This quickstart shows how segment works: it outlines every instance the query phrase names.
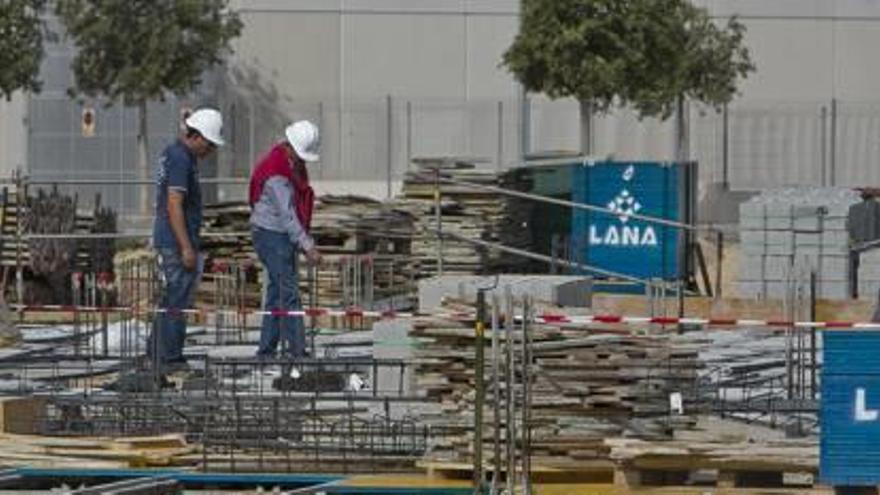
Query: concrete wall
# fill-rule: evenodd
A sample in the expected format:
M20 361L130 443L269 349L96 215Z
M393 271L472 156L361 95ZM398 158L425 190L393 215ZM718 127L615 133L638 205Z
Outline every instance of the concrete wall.
M0 97L0 177L9 177L13 171L26 165L27 145L25 121L26 115L26 97L20 93L16 93L10 101Z
M517 162L523 150L572 150L578 148L578 109L573 101L551 102L539 95L531 95L528 106L522 104L519 88L498 62L517 32L519 0L233 0L245 24L227 71L223 102L231 142L218 161L219 175L244 175L291 119L306 118L318 121L324 132L323 160L313 173L317 180L367 184L371 191L386 192L389 171L392 185L398 184L414 155L453 154L484 157L500 168ZM874 47L880 45L880 0L697 0L722 22L737 14L748 28L747 40L759 69L743 84L741 97L731 106L730 177L744 188L780 183L819 183L827 178L828 153L818 142L829 131L827 122L818 120L833 98L842 101L838 183L880 183L880 174L866 175L880 155L880 144L871 130L880 120L880 64L875 62ZM670 124L650 120L640 121L627 111L596 117L596 149L600 154L613 153L619 158L672 158L674 137ZM695 106L692 110L691 155L700 162L703 183L721 180L721 118ZM27 155L21 126L23 102L0 105L0 173ZM127 147L115 145L102 158L118 176L130 170ZM66 82L65 72L54 63L69 55L60 47L51 47L47 73L53 81ZM70 132L76 135L79 109L73 102L67 119L45 117L54 124L70 121ZM56 163L74 154L46 160L38 145L30 159ZM74 163L52 167L79 174L81 169ZM119 120L101 113L99 123ZM65 132L56 124L46 136ZM172 121L175 113L172 108L162 119ZM64 91L49 84L49 92Z
M300 108L282 109L281 114L321 119L327 133L325 178L371 179L384 173L390 159L395 180L399 179L411 156L445 153L485 156L501 164L516 162L521 150L572 150L578 147L578 110L574 101L552 101L535 94L524 112L516 83L498 63L517 31L519 0L240 0L235 3L246 23L242 38L236 44L235 66L253 68L281 100L280 108L300 101ZM805 133L800 128L814 126L820 107L835 99L849 101L877 101L874 88L880 87L880 65L872 62L873 47L880 43L880 2L873 0L697 0L721 22L735 14L748 26L747 40L759 69L743 84L741 96L732 107L734 129L741 132L730 153L741 165L740 179L745 184L781 152L791 158L779 168L798 182L819 181L818 130ZM675 137L670 124L649 120L640 121L625 110L597 118L595 142L598 154L614 154L619 158L673 158ZM691 113L695 128L691 141L691 154L703 163L703 182L719 181L721 145L719 141L720 121L711 111L694 107ZM757 126L755 113L771 108L791 132L750 134ZM325 100L319 112L301 102ZM524 115L532 125L524 135L519 121ZM800 105L797 109L768 107L767 103ZM775 150L789 140L793 151ZM385 107L390 94L391 124ZM404 104L415 108L404 115ZM454 105L467 100L467 109ZM266 147L267 138L255 148Z

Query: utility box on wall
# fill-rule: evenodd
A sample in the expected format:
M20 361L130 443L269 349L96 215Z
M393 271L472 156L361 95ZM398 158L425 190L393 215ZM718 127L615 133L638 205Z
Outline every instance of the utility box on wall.
M615 215L580 209L573 210L570 243L570 251L578 261L599 268L644 279L659 278L667 280L689 279L694 270L689 247L693 237L691 231L634 218L635 213L693 225L695 217L697 174L696 163L603 161L578 164L572 172L572 201L612 209Z
M848 331L827 331L823 333L824 358L821 379L820 436L820 478L823 483L835 486L880 486L880 362L877 358L880 353L880 331L862 330Z

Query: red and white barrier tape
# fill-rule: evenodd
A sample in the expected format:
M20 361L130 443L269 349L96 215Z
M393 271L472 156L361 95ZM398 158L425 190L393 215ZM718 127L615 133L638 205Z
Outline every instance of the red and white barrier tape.
M186 314L205 315L211 314L236 315L264 315L298 317L318 317L323 316L359 318L363 317L374 318L403 318L412 317L413 313L402 313L391 311L372 311L354 307L341 309L331 308L308 308L301 310L260 310L238 309L182 309L178 310L157 308L151 309L140 309L136 307L107 307L60 305L10 305L11 310L22 312L56 312L79 313L111 313L130 312L135 314L158 313Z
M640 325L648 324L663 325L691 325L709 327L773 327L784 328L788 327L801 328L830 329L880 329L880 323L874 322L839 321L797 321L775 320L739 319L703 318L681 317L643 317L612 315L598 315L576 316L553 314L542 314L535 317L539 323L550 324L588 324L592 323L609 324Z
M799 321L752 319L698 318L690 317L648 317L613 315L587 315L579 316L545 313L536 316L536 322L551 325L575 324L666 325L691 325L705 327L748 327L834 329L880 329L880 322L838 321ZM318 317L322 316L360 318L407 318L416 316L412 313L400 313L392 311L372 311L355 307L345 308L307 308L300 310L200 309L171 310L158 308L148 309L133 307L115 307L56 305L10 305L10 309L19 312L115 313L128 312L135 314L162 313L206 315L210 314L303 317ZM463 318L473 318L473 314L461 314L456 315Z

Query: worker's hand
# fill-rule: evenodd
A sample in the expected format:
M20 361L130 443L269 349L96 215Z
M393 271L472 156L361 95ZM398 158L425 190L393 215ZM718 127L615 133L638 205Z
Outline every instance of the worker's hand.
M197 255L194 249L190 247L185 247L181 253L182 257L182 262L185 268L189 271L195 271L197 262Z
M310 264L316 265L320 263L322 257L320 253L316 248L312 247L312 248L306 251L305 254L307 259Z

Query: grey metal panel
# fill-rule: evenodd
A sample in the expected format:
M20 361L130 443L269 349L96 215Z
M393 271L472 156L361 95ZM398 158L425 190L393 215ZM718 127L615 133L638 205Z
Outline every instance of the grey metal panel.
M747 29L746 41L751 50L757 69L741 86L742 100L772 100L789 101L810 100L833 97L834 87L833 63L834 30L831 22L810 20L787 20L746 19L744 23Z
M363 11L386 12L393 13L403 11L409 13L416 13L420 12L431 13L459 13L463 12L465 4L464 0L342 0L344 9L354 11Z
M26 108L26 96L17 92L9 102L4 98L0 98L0 177L8 177L17 169L24 169L26 165L26 130L25 126Z
M352 14L345 17L343 49L343 99L381 97L389 94L405 98L464 98L465 70L464 17L441 16L399 15L374 15Z
M476 13L498 14L512 16L518 16L520 4L520 0L465 0L467 12Z
M466 57L466 94L468 99L498 99L515 98L519 91L518 86L508 71L500 65L503 55L516 36L519 22L517 17L479 16L466 17L467 50Z
M763 0L698 0L697 4L708 8L713 15L726 17L736 15L746 18L757 17L784 17L788 18L801 17L827 17L835 14L835 4L841 0L775 0L771 1Z
M826 70L833 69L834 75L834 96L843 100L876 100L878 96L877 88L880 87L880 64L876 63L876 52L868 47L880 47L880 20L859 20L850 22L834 23L834 54L833 59L825 62Z
M236 88L241 94L257 100L261 104L278 105L295 100L329 100L338 99L341 73L340 58L340 15L331 13L272 12L246 13L241 16L244 23L243 35L233 43L234 52L230 74Z

